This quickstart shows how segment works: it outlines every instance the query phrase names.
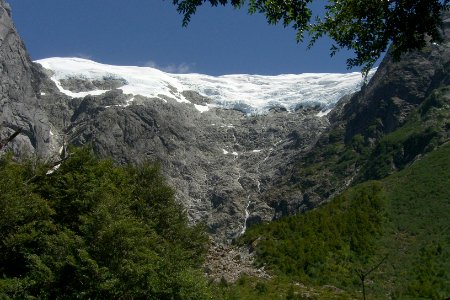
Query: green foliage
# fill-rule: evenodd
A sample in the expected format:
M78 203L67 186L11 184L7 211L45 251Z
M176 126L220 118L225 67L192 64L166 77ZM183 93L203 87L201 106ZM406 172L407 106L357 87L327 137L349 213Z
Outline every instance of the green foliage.
M258 297L262 299L270 299L278 289L278 294L295 299L301 299L302 294L314 295L318 299L338 298L347 299L354 297L362 289L357 277L357 270L369 270L381 262L380 266L373 271L366 282L366 290L371 299L384 299L388 296L397 299L447 299L450 295L450 289L448 285L450 278L450 255L448 214L450 214L450 144L447 142L398 172L386 177L381 181L363 183L348 190L321 207L304 214L283 218L274 222L249 228L241 242L251 243L256 249L258 263L270 268L277 276L264 284L268 290ZM251 299L257 297L255 283L260 279L245 280L245 284L226 288L229 294L239 295L238 299ZM317 286L330 284L344 290L337 293L322 294L323 289ZM302 288L286 284L298 281L308 285ZM393 134L404 136L399 131ZM356 142L361 142L361 138L357 137Z
M314 41L323 35L329 35L336 43L331 50L332 56L341 48L351 49L355 52L355 57L347 60L347 65L351 67L364 65L363 72L367 73L370 68L392 42L391 54L398 60L403 53L413 50L425 48L429 36L434 41L441 41L439 30L441 23L440 15L450 1L433 1L425 0L405 1L397 0L391 1L365 0L349 0L345 1L331 0L326 6L326 15L323 20L319 20L312 28Z
M55 227L51 220L51 216L55 213L45 200L37 194L33 193L33 185L24 183L32 172L30 164L18 165L12 162L10 156L0 161L0 257L0 273L5 275L14 277L19 275L28 269L26 260L29 255L34 255L38 248L44 246L42 239L45 235L54 231Z
M312 36L310 47L314 44L316 40L325 35L330 37L337 43L331 47L331 56L343 48L355 51L355 57L347 60L347 67L364 66L362 73L366 74L372 66L392 42L392 55L398 59L402 53L423 48L427 45L427 37L431 37L431 41L441 41L439 30L442 21L441 16L442 11L448 8L449 0L417 0L409 1L397 0L389 1L369 0L331 0L325 6L326 15L322 19L318 17L312 21L313 12L310 7L315 0L291 0L287 1L259 0L172 0L179 13L184 14L183 26L187 25L198 7L208 2L213 6L230 4L236 8L242 8L246 3L250 14L259 13L264 14L269 24L275 24L282 23L285 28L289 26L297 31L296 37L298 42L302 41L305 32Z
M382 229L384 201L382 186L374 181L356 189L346 192L319 209L303 214L284 218L269 224L251 227L245 237L245 242L257 244L258 263L267 265L274 270L295 278L317 284L335 284L339 286L354 285L357 278L353 268L358 264L363 265L367 264L371 255L376 251L376 239L381 233Z
M411 296L428 298L429 299L444 299L448 293L447 285L449 279L447 266L444 262L449 261L449 253L443 249L445 249L440 242L432 242L421 247L420 252L418 256L418 260L414 262L414 267L415 275L408 286L408 292Z
M419 156L432 150L449 139L449 134L448 128L449 120L448 116L450 105L450 100L446 95L450 89L447 87L436 90L420 105L416 111L412 112L405 124L397 130L381 138L370 156L366 155L367 162L363 169L361 180L374 179L381 179L397 170L401 170Z
M391 253L388 262L391 267L382 271L389 272L389 280L394 282L393 290L398 294L407 297L412 297L434 299L443 299L450 296L450 288L447 283L450 279L450 254L448 217L450 213L450 191L449 187L450 169L450 144L446 143L405 169L384 179L389 201L390 227L390 234L385 236L381 241L385 248Z
M335 188L354 176L353 182L360 183L367 180L380 179L399 171L406 167L422 155L435 149L450 139L450 121L449 114L450 104L448 96L449 87L442 87L434 91L420 104L418 108L411 112L406 120L397 130L385 135L378 129L382 126L378 120L361 133L351 137L345 142L343 129L339 127L335 128L324 134L314 149L296 163L293 176L290 181L296 183L295 189L299 189L310 194L315 194L324 199L337 190Z
M234 284L213 286L214 299L220 300L225 299L229 300L234 299L247 300L252 300L256 299L261 300L284 299L298 300L303 299L339 299L343 300L350 299L357 299L358 293L345 291L329 285L323 286L312 285L310 284L306 285L286 276L279 275L274 276L270 279L264 279L245 276L240 279Z
M210 296L207 284L200 270L206 248L206 236L201 226L188 227L186 215L174 198L172 190L165 182L157 167L147 164L136 167L117 167L110 161L96 159L88 149L72 149L72 154L54 173L47 175L45 166L28 163L15 163L9 158L2 158L0 162L0 298L93 298L112 299L135 298L158 299L206 299Z

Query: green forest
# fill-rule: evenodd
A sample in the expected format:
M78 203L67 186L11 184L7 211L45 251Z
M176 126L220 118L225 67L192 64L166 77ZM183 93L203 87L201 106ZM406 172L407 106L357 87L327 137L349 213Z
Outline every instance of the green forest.
M9 155L0 159L0 299L210 299L210 294L201 267L206 249L207 236L201 226L188 226L186 215L180 205L174 199L174 192L166 183L157 167L150 164L143 164L139 166L116 166L112 161L97 159L88 148L71 149L71 154L54 173L48 172L50 166L31 160L17 163Z
M449 281L450 259L448 212L450 212L450 144L447 143L404 170L379 181L366 182L352 188L321 207L307 213L283 218L274 222L251 227L241 242L255 246L257 253L258 263L267 267L278 276L274 279L257 283L248 280L241 285L223 288L224 295L238 295L235 299L253 299L259 295L257 285L264 285L265 296L260 299L271 299L282 292L287 299L337 299L362 298L359 273L367 271L381 263L368 277L366 289L367 299L444 299L450 295ZM322 288L331 285L338 289L330 291ZM299 283L308 287L304 288Z

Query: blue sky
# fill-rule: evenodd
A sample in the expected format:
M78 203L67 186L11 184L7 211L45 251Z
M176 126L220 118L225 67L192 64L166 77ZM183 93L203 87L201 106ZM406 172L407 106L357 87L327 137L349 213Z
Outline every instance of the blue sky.
M267 75L313 72L347 72L345 60L352 53L342 52L331 59L329 55L330 40L322 40L310 50L306 50L306 45L295 43L295 33L292 29L268 25L263 15L248 15L245 10L235 10L230 7L210 8L209 4L200 8L186 29L181 26L182 16L178 14L171 0L39 0L7 0L12 8L14 22L26 45L32 59L38 59L57 56L74 56L87 58L103 63L119 65L151 66L170 72L194 72L215 75L243 73Z

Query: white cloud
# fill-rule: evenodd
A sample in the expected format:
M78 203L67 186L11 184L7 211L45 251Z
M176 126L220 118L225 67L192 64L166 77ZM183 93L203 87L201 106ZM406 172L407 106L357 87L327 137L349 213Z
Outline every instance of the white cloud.
M149 60L151 61L147 61L144 65L144 67L157 68L159 67L157 66L156 62Z
M186 73L190 72L191 68L191 66L185 63L180 63L182 64L176 65L172 64L165 67L164 70L165 71L171 73Z
M161 66L159 65L155 62L151 60L145 63L144 66L147 67L155 68L165 72L172 73L188 73L192 71L192 69L191 68L195 65L193 64L184 63L176 64L170 64L165 66Z
M93 60L93 56L89 54L77 52L78 53L74 53L69 56L80 58L89 60Z

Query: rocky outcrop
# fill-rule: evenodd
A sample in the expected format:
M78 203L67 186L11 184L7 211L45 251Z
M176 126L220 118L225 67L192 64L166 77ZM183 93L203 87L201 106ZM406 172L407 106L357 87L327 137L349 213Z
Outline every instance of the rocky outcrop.
M109 90L116 89L126 84L128 82L122 78L118 78L110 76L111 77L104 77L99 80L91 80L84 78L75 77L71 77L64 79L60 81L62 87L67 90L74 92L81 92L97 90Z
M241 247L234 245L228 245L211 241L206 259L207 263L205 270L207 276L216 283L234 283L244 275L267 279L271 277L264 269L264 267L257 268L254 263L255 251L251 251L246 247Z
M57 131L54 124L61 123L60 116L65 112L65 97L59 93L54 85L43 72L39 65L33 64L11 20L11 7L2 0L0 0L0 137L4 138L20 128L22 132L10 146L15 153L29 156L33 154L44 157L50 156L57 151L58 143L52 134ZM44 97L46 93L52 94L51 103ZM64 106L59 110L58 105ZM51 118L52 112L56 113Z
M62 88L75 92L97 89L110 91L98 96L87 96L83 98L72 98L60 93L58 88L50 78L53 74L32 62L11 20L11 10L4 1L0 0L0 57L1 65L0 98L1 138L8 136L18 128L22 128L22 133L7 147L19 155L32 154L51 160L65 144L83 145L90 144L96 153L104 157L111 157L119 163L139 163L146 160L159 163L164 173L176 191L177 199L183 203L192 222L204 222L212 235L218 240L230 241L242 234L250 224L272 220L285 207L274 200L268 201L262 196L268 188L289 170L291 161L300 153L310 148L320 134L329 125L326 118L316 116L317 110L304 108L290 113L283 109L274 109L265 115L249 116L240 111L214 108L204 112L198 111L195 106L210 103L210 99L193 91L183 91L182 95L191 103L180 103L169 97L149 98L124 94L120 87L127 82L122 78L108 77L98 80L76 77L69 77L59 82ZM295 198L289 205L290 212L302 206L302 198Z
M372 171L380 161L370 162L376 155L378 142L386 135L400 128L416 109L420 105L431 98L434 93L439 89L439 97L448 99L450 95L448 87L450 83L450 13L445 13L443 20L442 33L443 41L439 44L430 44L422 50L405 54L401 61L395 62L388 53L372 78L359 92L342 98L328 116L330 123L309 150L298 153L292 162L294 172L283 177L262 196L276 210L275 217L312 209L331 199L349 186L358 181L381 178L381 173ZM440 125L429 125L429 132L414 136L403 145L398 145L398 150L390 162L392 171L401 169L433 146L428 144L436 136L437 144L448 141L448 133L436 134L437 130L448 131L448 125L441 121ZM372 150L374 154L369 156Z
M341 102L342 110L336 109L336 113L330 115L334 122L344 121L346 129L346 141L350 140L357 133L370 134L367 130L372 126L376 127L377 131L385 134L393 131L402 124L411 110L415 108L422 102L436 89L450 84L450 13L446 12L443 18L442 32L443 42L430 44L422 50L404 54L399 62L394 61L389 53L386 56L368 85L350 99Z
M133 105L123 106L129 96L123 94L121 90L115 90L99 96L89 96L71 101L74 111L64 135L66 139L77 145L91 143L95 151L102 156L111 157L122 163L136 163L146 160L159 163L171 184L176 188L178 199L184 204L191 220L195 222L201 221L206 223L212 235L221 240L231 240L240 235L246 226L256 222L273 220L276 210L260 197L270 185L285 173L293 157L310 146L328 124L327 118L316 118L317 111L300 110L296 112L273 111L265 115L248 116L236 110L214 109L201 113L191 104L180 103L169 99L167 103L158 99L134 98ZM192 93L197 98L192 101L198 101L199 95ZM188 99L191 93L184 93Z

